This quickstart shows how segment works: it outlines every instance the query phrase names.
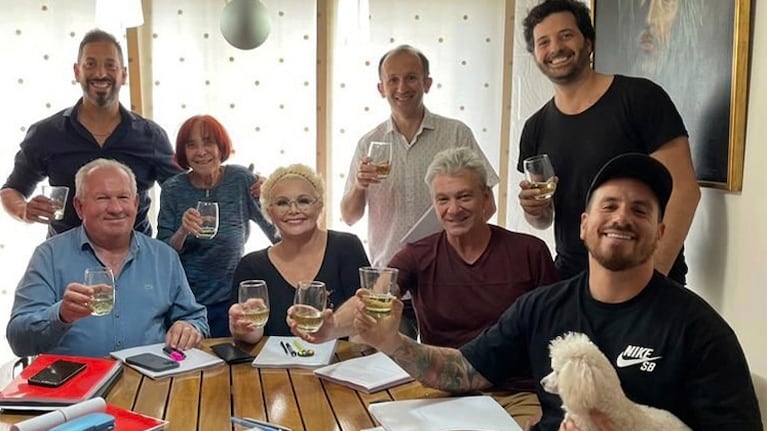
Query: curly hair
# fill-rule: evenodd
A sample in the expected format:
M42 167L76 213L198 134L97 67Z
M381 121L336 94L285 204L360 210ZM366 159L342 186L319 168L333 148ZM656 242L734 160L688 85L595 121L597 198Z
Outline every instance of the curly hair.
M533 54L535 45L533 32L535 27L551 14L562 12L569 12L574 15L578 28L583 35L585 39L590 40L593 47L595 40L595 31L591 21L590 10L585 4L578 0L544 0L536 6L531 9L523 21L523 30L527 51Z

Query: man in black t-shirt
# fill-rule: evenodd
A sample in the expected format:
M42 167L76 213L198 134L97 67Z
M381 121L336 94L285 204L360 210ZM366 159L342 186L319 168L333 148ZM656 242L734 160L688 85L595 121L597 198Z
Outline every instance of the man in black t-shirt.
M530 292L516 301L501 317L497 323L458 350L419 344L397 332L401 304L396 301L391 317L376 320L365 314L364 305L357 308L353 325L363 341L390 356L411 375L425 385L456 393L468 393L496 386L515 373L530 373L537 382L550 372L549 341L570 331L585 333L614 364L625 393L632 401L670 411L695 431L717 430L762 431L761 416L744 354L732 329L704 300L654 269L653 255L665 232L663 218L673 190L672 176L662 163L645 154L629 153L614 157L598 172L586 194L586 209L581 216L580 235L589 253L588 270L573 278ZM564 415L559 396L543 391L539 383L536 388L543 412L542 420L532 429L540 431L573 430L574 424L561 425ZM593 413L600 419L601 431L619 431L605 418L610 412Z
M655 268L684 285L687 270L681 250L700 197L691 158L687 132L678 111L664 90L650 80L598 73L590 68L590 58L593 51L595 35L587 6L577 0L547 0L532 9L524 21L524 31L528 51L532 53L539 68L553 83L555 96L526 122L521 137L517 170L522 171L524 159L537 154L548 154L558 178L557 190L551 199L538 199L538 190L525 180L520 183L519 199L528 223L539 229L545 229L554 224L556 247L556 265L562 280L575 275L587 268L587 252L578 236L582 203L591 180L602 165L614 156L629 152L639 152L651 155L666 166L674 179L674 190L664 220L667 232L655 253Z

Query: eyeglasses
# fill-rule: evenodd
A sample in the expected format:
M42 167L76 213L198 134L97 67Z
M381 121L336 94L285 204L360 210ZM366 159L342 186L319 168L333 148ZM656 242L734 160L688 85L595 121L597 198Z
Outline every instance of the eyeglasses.
M295 204L296 208L301 212L305 212L311 209L314 204L318 201L318 199L307 197L302 196L295 200L279 199L273 202L272 205L278 212L282 213L286 213L290 211L291 207Z

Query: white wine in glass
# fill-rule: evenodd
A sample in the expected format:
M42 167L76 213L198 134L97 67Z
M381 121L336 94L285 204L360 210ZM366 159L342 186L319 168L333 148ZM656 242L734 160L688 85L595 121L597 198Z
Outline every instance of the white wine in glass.
M397 286L397 282L398 270L394 268L386 268L363 267L359 268L360 284L362 288L366 290L366 294L362 299L367 313L373 317L379 319L390 315Z
M368 149L368 156L371 160L371 163L376 169L377 178L380 180L388 178L391 171L392 153L392 144L389 142L382 142L372 141Z
M110 314L114 307L115 297L115 283L113 274L110 268L106 267L95 267L91 268L86 268L84 276L85 280L84 284L93 288L94 292L90 299L91 315L96 316L102 316Z
M530 183L532 189L537 189L539 193L533 197L537 200L544 200L549 199L554 195L556 188L556 184L554 170L550 160L547 154L541 154L527 158L523 162L523 166L526 180Z
M266 282L262 280L244 280L239 284L238 295L238 302L242 309L243 318L249 321L251 327L259 328L265 326L268 321L270 311L268 291Z
M300 281L296 289L294 298L293 317L297 324L298 329L305 332L312 333L317 332L321 327L323 323L322 311L326 308L328 293L324 282L316 281Z

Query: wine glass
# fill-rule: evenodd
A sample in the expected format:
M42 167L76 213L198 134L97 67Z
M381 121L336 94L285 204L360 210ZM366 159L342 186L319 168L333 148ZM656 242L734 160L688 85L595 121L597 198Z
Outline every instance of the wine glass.
M85 285L93 288L94 292L90 302L92 316L101 316L108 315L113 310L115 299L115 283L113 273L111 269L107 267L94 267L90 268L86 268L84 275Z
M196 208L202 220L201 229L201 233L195 236L200 239L212 239L217 233L219 222L219 208L217 202L199 201Z
M372 141L368 149L368 156L371 160L370 162L376 169L377 178L380 180L388 178L391 170L392 148L392 144L389 142Z
M398 289L397 282L398 270L395 268L359 267L360 286L368 292L362 299L367 313L377 319L390 315L393 304L393 300Z
M268 291L266 282L262 280L245 280L239 283L238 296L238 302L242 309L243 317L250 322L251 327L259 328L265 326L268 320L270 311Z
M323 323L322 311L326 308L328 293L324 282L317 281L299 281L298 286L295 292L293 312L293 318L296 322L299 330L309 333L313 333L318 331L321 327Z
M527 158L523 162L523 166L526 180L530 183L531 188L539 190L538 194L534 196L535 199L540 200L550 199L553 195L556 189L556 183L554 179L554 170L550 160L547 154L541 154Z

